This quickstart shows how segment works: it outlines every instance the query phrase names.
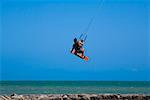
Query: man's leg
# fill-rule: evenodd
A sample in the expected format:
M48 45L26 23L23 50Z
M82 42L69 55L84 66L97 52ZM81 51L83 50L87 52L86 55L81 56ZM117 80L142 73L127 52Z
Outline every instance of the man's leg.
M81 48L81 51L83 57L84 55L84 48Z
M77 55L81 57L82 58L86 57L84 55L84 49L83 48L79 48L81 49L77 51Z

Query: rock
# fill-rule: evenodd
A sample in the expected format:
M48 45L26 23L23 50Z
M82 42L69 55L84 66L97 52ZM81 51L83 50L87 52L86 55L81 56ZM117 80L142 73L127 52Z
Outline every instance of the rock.
M0 100L9 100L12 99L8 96L0 96Z
M150 95L148 96L144 96L143 99L146 100L150 100Z
M49 97L46 95L40 95L38 98L38 100L49 100Z
M16 96L18 95L14 93L14 94L9 95L12 97L12 96Z
M70 94L72 95L68 95L68 99L69 98L72 100L77 100L78 99L78 95L76 94Z
M68 96L67 95L63 95L63 98L67 98Z
M90 99L89 95L85 94L86 95L81 95L83 96L78 99L82 100L90 100Z
M90 97L89 100L99 100L97 99L102 98L101 95L100 95L93 94L88 96Z
M63 95L57 94L53 95L48 95L49 100L62 100L63 99L62 96Z
M24 99L23 95L11 94L13 95L10 95L11 100L12 99L19 100L23 100Z
M120 99L121 95L120 97L120 94L115 95L117 96L117 99Z
M62 95L63 100L70 100L70 98L66 95Z

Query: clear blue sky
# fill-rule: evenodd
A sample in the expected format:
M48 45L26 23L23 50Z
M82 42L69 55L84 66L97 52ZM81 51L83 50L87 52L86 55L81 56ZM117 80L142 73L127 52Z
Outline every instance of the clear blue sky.
M1 0L1 10L0 14L1 20L1 46L0 79L3 80L130 80L150 80L150 42L149 19L149 12L150 6L148 0L104 0L102 5L98 10L97 7L100 0L21 0L3 0L3 3ZM79 36L87 26L92 16L95 16L94 20L92 24L88 33L88 37L85 46L85 55L89 56L90 60L86 62L80 59L73 55L69 52L72 46L74 36L75 37L79 37Z

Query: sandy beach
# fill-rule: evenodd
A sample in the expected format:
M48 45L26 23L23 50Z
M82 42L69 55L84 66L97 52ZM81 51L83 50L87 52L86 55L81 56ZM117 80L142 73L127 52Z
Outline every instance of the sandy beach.
M138 94L28 94L20 95L16 94L12 94L10 95L0 95L0 100L150 100L150 95Z

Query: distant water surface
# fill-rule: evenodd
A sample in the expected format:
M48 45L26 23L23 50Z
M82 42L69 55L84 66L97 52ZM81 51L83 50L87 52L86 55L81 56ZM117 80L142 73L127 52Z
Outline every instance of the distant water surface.
M92 94L93 93L97 94L102 93L110 93L133 94L150 94L150 81L0 81L0 94L10 94L14 93L21 94L75 94L84 93L88 93Z

